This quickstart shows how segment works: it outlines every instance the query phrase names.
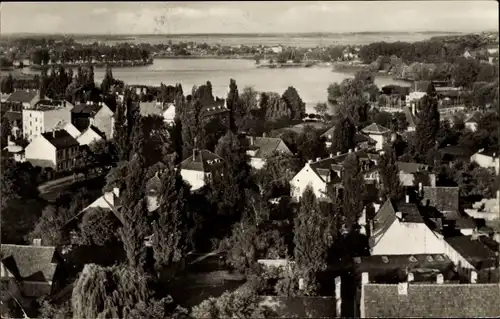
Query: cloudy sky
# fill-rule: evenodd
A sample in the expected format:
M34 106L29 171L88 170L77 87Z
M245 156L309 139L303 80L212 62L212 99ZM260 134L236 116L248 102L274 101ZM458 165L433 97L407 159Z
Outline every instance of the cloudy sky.
M133 34L196 33L273 33L296 32L350 32L373 31L460 31L469 32L498 29L498 4L495 0L487 1L389 1L351 2L333 1L327 2L315 1L293 2L164 2L147 3L133 2L66 2L52 3L4 2L0 13L1 33L16 33L20 32L39 33Z

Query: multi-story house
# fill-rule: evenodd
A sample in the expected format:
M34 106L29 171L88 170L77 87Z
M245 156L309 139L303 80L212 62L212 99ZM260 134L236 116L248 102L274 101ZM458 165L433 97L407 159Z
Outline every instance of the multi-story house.
M49 131L55 130L61 121L70 122L71 118L70 111L73 105L69 102L65 101L41 100L36 102L34 106L28 109L24 109L22 113L23 123L23 133L27 140L30 142L38 136Z
M41 100L41 98L38 90L15 90L6 100L6 102L15 103L21 104L23 109L28 109L33 107L37 102Z
M230 111L227 106L225 100L216 100L213 106L203 108L200 114L200 118L202 122L207 123L214 119L217 119L223 124L227 127L229 126L230 118Z
M18 138L22 136L22 113L23 107L21 103L11 102L0 102L0 112L2 116L8 119L11 129L11 134L14 138Z
M64 130L59 130L50 132L43 133L32 140L30 144L26 147L25 152L26 161L30 162L34 166L49 167L59 171L70 170L74 168L79 151L79 144L77 140Z
M107 139L112 138L114 130L114 112L103 102L96 103L88 102L86 103L77 104L71 111L71 121L75 126L78 130L83 131L92 125L99 129L100 131L104 133Z
M372 139L376 141L376 143L375 148L378 150L382 150L383 147L386 142L390 140L391 131L388 129L382 126L375 123L373 123L368 126L362 129L362 133L363 133L368 136Z
M220 172L223 164L223 159L219 156L207 150L194 149L193 154L180 163L181 175L184 180L191 185L191 190L195 190L199 189L205 185L206 180L211 178L212 174Z

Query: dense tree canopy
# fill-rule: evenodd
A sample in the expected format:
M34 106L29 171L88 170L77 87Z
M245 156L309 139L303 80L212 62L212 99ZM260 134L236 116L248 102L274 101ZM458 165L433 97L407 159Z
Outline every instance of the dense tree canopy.
M432 160L430 152L436 145L436 137L439 129L440 117L438 109L438 103L435 89L433 84L431 83L428 88L426 94L423 99L422 107L418 114L418 119L416 127L414 144L415 146L415 159L418 161L432 164Z

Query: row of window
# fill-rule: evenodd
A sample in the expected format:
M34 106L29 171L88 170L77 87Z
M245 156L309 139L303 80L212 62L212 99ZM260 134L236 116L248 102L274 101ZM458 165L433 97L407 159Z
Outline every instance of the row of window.
M73 157L77 153L77 149L76 147L72 147L70 148L59 150L57 152L57 157L58 161L60 159Z
M68 160L60 162L57 165L57 169L60 170L69 170L73 168L74 166L74 161L72 160Z

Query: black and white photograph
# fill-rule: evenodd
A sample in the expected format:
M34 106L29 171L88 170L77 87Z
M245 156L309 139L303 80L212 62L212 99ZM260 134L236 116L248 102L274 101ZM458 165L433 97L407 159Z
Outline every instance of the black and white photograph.
M499 3L493 0L445 1L256 1L0 2L0 245L0 318L46 319L446 318L500 318L500 188Z

